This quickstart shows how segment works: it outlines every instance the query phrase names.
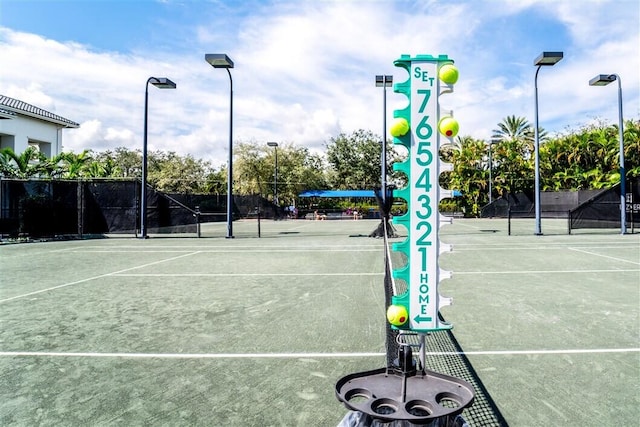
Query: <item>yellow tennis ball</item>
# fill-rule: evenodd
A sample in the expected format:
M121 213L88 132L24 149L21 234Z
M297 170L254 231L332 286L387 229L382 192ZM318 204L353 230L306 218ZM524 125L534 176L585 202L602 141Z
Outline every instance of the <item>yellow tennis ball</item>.
M452 64L445 64L440 68L438 73L440 80L447 84L454 84L457 82L459 75L458 69Z
M401 305L390 305L387 310L386 316L389 323L395 326L400 326L406 323L408 319L408 313L406 307Z
M410 128L409 124L407 120L403 118L396 118L392 123L390 129L390 134L394 137L400 137L406 135Z
M445 117L440 120L438 124L438 128L441 134L447 137L451 138L455 137L458 133L459 129L459 125L456 119L452 117Z

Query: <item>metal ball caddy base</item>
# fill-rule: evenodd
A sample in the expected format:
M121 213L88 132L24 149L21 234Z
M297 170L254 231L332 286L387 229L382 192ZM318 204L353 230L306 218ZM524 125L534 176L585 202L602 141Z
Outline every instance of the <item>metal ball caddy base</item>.
M398 350L398 357L390 367L350 374L343 377L336 383L336 397L350 409L364 413L383 422L406 421L415 424L428 424L440 418L456 416L473 403L474 391L472 384L460 379L425 369L424 364L424 334L420 334L420 362L418 368L414 359L411 344L401 343Z

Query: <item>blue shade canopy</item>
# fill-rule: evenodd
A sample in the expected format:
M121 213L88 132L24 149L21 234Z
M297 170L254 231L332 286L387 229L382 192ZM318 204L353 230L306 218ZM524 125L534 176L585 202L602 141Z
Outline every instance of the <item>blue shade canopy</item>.
M334 198L348 198L350 197L375 198L375 194L373 190L307 190L300 193L298 197L311 197Z
M305 190L298 195L298 197L310 197L333 198L376 198L374 190ZM458 190L452 190L452 197L459 197L463 194Z
M376 198L374 190L307 190L300 193L298 197L311 197L334 198L355 198L359 197L364 198ZM452 190L452 197L459 197L463 194L458 190Z

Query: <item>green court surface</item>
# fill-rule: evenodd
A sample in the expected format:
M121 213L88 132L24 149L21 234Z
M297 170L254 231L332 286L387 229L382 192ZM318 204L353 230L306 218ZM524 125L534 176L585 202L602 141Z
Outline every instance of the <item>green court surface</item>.
M335 382L346 374L385 367L385 340L383 240L366 237L379 223L369 220L295 221L261 221L261 238L257 237L257 221L234 222L235 239L218 238L222 224L203 224L202 237L154 235L148 240L112 236L102 239L0 245L0 426L336 426L348 411L335 397ZM534 236L532 220L514 222L515 232L508 236L506 219L458 220L440 230L442 240L453 245L453 252L441 255L441 268L453 271L453 277L441 283L440 293L454 298L454 304L441 312L454 326L453 335L509 426L637 426L640 419L640 234L619 235L615 230L566 232L563 223L543 222L543 236Z

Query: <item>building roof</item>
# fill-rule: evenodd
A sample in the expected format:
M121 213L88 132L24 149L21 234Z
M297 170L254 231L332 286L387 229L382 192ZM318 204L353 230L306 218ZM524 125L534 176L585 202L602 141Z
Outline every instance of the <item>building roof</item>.
M16 114L14 112L0 108L0 119L11 119L15 118Z
M15 113L39 119L69 128L79 128L79 124L70 120L47 111L22 101L2 95L0 95L0 111L5 115L13 115L10 113ZM6 119L10 117L2 117Z

